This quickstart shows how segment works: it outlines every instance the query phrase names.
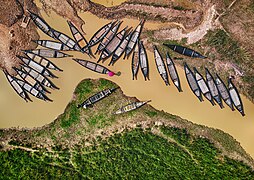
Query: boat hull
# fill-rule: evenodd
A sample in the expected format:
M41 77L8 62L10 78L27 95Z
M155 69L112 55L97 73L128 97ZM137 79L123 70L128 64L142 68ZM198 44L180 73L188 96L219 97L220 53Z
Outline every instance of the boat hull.
M171 79L178 90L180 92L182 92L181 83L180 84L180 79L175 66L173 61L168 52L167 51L166 58L166 62L169 74Z
M110 65L114 65L116 61L120 58L125 51L127 45L130 39L132 32L133 31L129 32L128 36L127 34L126 36L122 42L119 46L114 52L112 56L112 58L109 64Z
M206 78L207 84L210 90L212 96L215 101L220 107L220 108L224 108L223 104L222 103L221 97L219 93L218 89L216 85L213 77L207 68L206 69Z
M142 73L146 82L147 78L149 81L149 67L147 54L144 46L142 41L139 41L138 45L139 47L139 62Z
M153 46L154 50L154 56L156 64L157 69L160 75L164 82L165 82L166 86L171 85L169 84L168 75L166 69L166 67L161 55L156 46Z
M194 70L194 72L197 83L200 90L207 100L211 102L210 103L214 106L216 104L214 104L212 96L209 88L207 84L207 83L203 77L198 71L195 67Z
M139 68L139 51L138 44L137 44L134 50L132 57L132 67L131 65L132 73L132 78L133 80L138 78L137 77L137 76Z
M189 57L198 58L203 58L201 59L208 58L193 50L189 48L178 45L175 45L163 43L163 45L178 53Z
M85 100L85 101L77 106L78 108L82 108L81 107L86 109L87 108L91 107L96 103L107 97L113 93L116 89L119 89L117 88L113 88L111 89L106 89L97 93L94 95Z
M186 64L188 63L184 63L184 65L185 75L190 88L192 91L196 96L199 100L201 103L203 100L202 95L197 83L196 79L193 73L190 69L188 65Z
M240 95L237 89L233 83L231 79L232 78L229 78L228 83L228 87L230 96L235 107L241 114L243 116L245 116L243 105Z
M219 91L219 93L225 103L230 107L232 111L234 111L234 107L230 96L228 90L225 85L224 83L218 75L217 73L216 75L215 82L217 87Z

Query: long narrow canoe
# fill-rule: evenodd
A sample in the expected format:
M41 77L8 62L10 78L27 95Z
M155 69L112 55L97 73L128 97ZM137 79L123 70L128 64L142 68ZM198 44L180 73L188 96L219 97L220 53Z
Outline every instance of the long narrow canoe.
M69 21L67 21L68 24L70 28L72 34L75 40L79 46L81 50L81 52L86 53L90 56L92 55L92 53L90 47L88 47L88 43L86 39L78 29Z
M193 73L190 69L188 65L186 64L188 63L184 63L184 67L186 78L190 88L191 88L192 92L196 95L201 102L203 101L202 95L198 86L197 82Z
M224 83L218 75L217 73L216 75L215 82L217 87L219 91L219 93L225 103L233 110L234 110L233 104L227 88L226 87Z
M104 49L101 54L99 60L96 62L100 62L101 60L105 61L105 59L106 59L112 55L115 50L120 44L122 42L126 32L127 28L126 26L122 31L118 32L108 44Z
M245 116L243 105L240 95L237 89L233 83L231 79L232 78L229 78L228 83L228 87L230 96L235 107L241 114L243 116Z
M46 87L48 87L52 89L59 89L56 85L51 82L48 78L42 75L38 72L31 68L27 66L24 66L23 64L22 69L22 70L28 74L36 80L41 84Z
M224 108L221 98L220 94L219 93L218 89L216 85L213 77L207 68L205 68L206 72L206 80L212 96L213 98L217 103L220 107L220 108Z
M33 50L26 50L23 52L29 52L43 57L48 58L61 58L68 57L72 57L72 55L69 55L59 51L50 49L35 49Z
M135 47L132 57L132 67L131 65L132 71L132 78L134 81L134 78L137 79L137 76L139 68L139 52L138 43Z
M209 88L205 80L202 75L198 72L198 71L194 66L194 72L197 83L199 88L202 93L206 98L206 99L210 101L213 106L215 105L213 99Z
M17 83L26 91L35 97L45 101L53 101L50 99L44 94L34 87L29 83L19 79L16 79Z
M71 38L67 35L58 31L54 30L53 29L53 33L56 39L60 41L62 43L69 47L71 49L75 49L73 50L79 51L81 50L78 44Z
M127 56L127 59L137 43L138 39L139 39L143 26L145 21L143 20L141 20L139 24L135 29L131 35L130 39L127 45L125 51L125 53L124 60Z
M111 22L105 25L96 32L89 41L89 43L87 44L89 44L87 48L90 47L94 46L95 45L101 41L109 31L113 25L114 25L116 21L111 21Z
M99 64L89 61L75 58L72 59L84 67L92 71L102 74L108 74L110 77L112 73L113 76L115 74L107 68Z
M32 41L39 45L43 47L49 48L50 49L57 50L61 51L59 50L67 51L71 50L70 48L62 43L56 42L57 41L45 40L34 40Z
M180 79L178 74L174 63L168 52L167 51L166 58L166 62L168 70L170 77L174 84L177 88L179 92L182 92L181 84L180 83Z
M132 111L141 107L151 101L150 99L149 101L137 102L132 103L122 107L113 114L120 114L125 113L131 111Z
M147 78L149 81L149 67L147 54L145 48L143 44L143 41L139 41L138 45L139 49L139 62L142 72L143 75L145 79L146 82Z
M99 101L103 99L111 94L117 89L119 88L112 88L110 89L106 89L95 94L87 99L82 103L77 106L79 108L81 107L86 109L87 108L94 106L92 105Z
M2 71L4 72L7 79L11 85L12 87L18 95L22 98L27 102L29 101L27 100L31 101L31 100L27 93L17 82L17 78L14 77L10 75L7 71Z
M114 64L122 55L123 54L128 43L132 34L132 30L128 35L126 35L124 39L119 46L114 52L112 56L112 58L109 64L110 66L111 64L114 65Z
M24 81L28 82L36 89L43 93L43 94L50 93L46 88L42 85L34 78L26 72L15 67L14 68L14 69Z
M174 51L180 54L191 57L196 58L208 58L195 51L189 48L178 45L175 45L163 43L164 46L168 47Z
M35 54L31 52L24 52L28 57L41 65L49 69L55 70L58 71L63 71L63 70L59 68L53 63L49 60L39 55Z
M55 37L52 31L53 30L46 22L46 21L37 15L33 13L28 10L27 10L29 13L31 18L37 27L43 31L44 33L53 38L55 38Z
M99 45L95 53L96 55L99 51L100 53L103 49L104 51L104 49L114 37L116 34L122 22L123 21L119 21L116 25L111 28L102 40Z
M50 71L48 69L41 65L29 58L27 58L20 56L16 56L20 59L28 66L40 73L40 74L54 78L57 78L57 76L56 76Z
M167 86L171 84L169 84L168 75L166 70L166 66L165 65L162 57L156 46L155 45L153 46L154 50L154 56L156 64L157 69L159 73L166 85Z

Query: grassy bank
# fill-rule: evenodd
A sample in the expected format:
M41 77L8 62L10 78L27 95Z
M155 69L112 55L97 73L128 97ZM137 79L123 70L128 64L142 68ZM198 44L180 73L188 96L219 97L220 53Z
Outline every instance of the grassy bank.
M94 93L106 88L118 87L117 85L105 79L98 80L85 80L80 83L76 89L73 98L62 115L52 123L41 128L29 130L9 129L1 130L1 146L0 156L1 160L0 171L2 179L31 178L60 178L64 176L68 179L83 178L158 178L162 179L175 178L189 178L194 179L198 177L211 178L219 177L224 178L242 178L249 179L254 178L253 165L253 160L230 135L226 134L221 131L194 124L175 116L156 110L150 106L146 105L138 110L118 116L111 114L117 109L123 105L137 100L136 99L124 96L120 90L118 90L110 96L95 105L90 109L77 109L76 106Z
M240 162L235 161L226 157L222 157L220 152L206 139L202 138L193 138L185 131L175 128L163 128L159 130L167 137L163 137L154 134L149 130L136 129L131 131L118 134L106 139L98 142L101 145L95 145L86 148L76 147L74 151L64 150L66 151L58 150L53 152L41 151L33 153L18 149L12 151L0 152L1 163L0 167L1 177L5 179L12 178L10 179L28 178L56 178L65 177L66 179L91 178L96 178L109 179L107 178L120 179L125 178L145 179L149 178L153 179L186 178L194 179L198 178L219 179L254 179L254 173L249 167ZM175 142L170 142L167 138L173 139Z

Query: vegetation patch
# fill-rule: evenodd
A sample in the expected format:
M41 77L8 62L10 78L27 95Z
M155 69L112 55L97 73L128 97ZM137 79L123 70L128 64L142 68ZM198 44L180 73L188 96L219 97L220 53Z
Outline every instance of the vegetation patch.
M206 44L211 47L214 47L219 54L223 55L222 58L226 59L230 59L235 63L241 65L242 63L245 64L248 59L247 60L248 57L244 51L239 45L237 41L233 40L225 31L221 30L218 30L214 31L209 31L209 33L207 35L207 39Z
M254 179L254 173L249 167L240 162L224 157L220 158L220 153L207 139L201 138L196 138L191 141L190 136L185 130L174 128L169 128L163 127L163 133L171 137L178 143L186 147L192 156L185 152L178 144L170 142L164 138L154 134L149 130L136 129L115 135L105 140L102 140L99 145L95 145L85 148L76 147L75 151L63 150L57 150L54 152L29 152L18 149L0 153L1 162L0 167L1 177L14 179L23 178L59 178L64 177L67 179L77 179L82 178L95 179L100 178L105 179L109 178L118 179L151 179L184 179L188 178L192 179L197 177L201 178L216 179L220 178L227 179Z
M134 98L129 98L125 96L118 90L108 97L95 104L93 108L83 109L77 109L76 105L88 97L103 89L117 87L117 85L105 79L95 80L88 79L81 82L75 90L74 98L67 107L64 113L56 120L52 123L39 129L27 130L18 130L12 129L2 131L0 144L1 149L0 154L1 161L0 168L0 175L2 179L24 179L28 178L37 179L59 179L63 177L66 179L86 179L109 178L116 179L129 178L142 179L146 178L151 179L194 179L197 177L209 178L248 179L254 178L254 173L251 167L254 167L253 161L233 138L219 130L210 129L200 125L193 124L174 115L159 111L147 105L137 110L120 115L113 115L112 112L124 105L137 100ZM202 131L202 138L200 134Z

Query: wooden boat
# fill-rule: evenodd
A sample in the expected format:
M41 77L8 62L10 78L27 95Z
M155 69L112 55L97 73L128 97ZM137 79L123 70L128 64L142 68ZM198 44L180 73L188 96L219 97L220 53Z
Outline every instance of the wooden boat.
M31 101L31 100L27 93L17 82L17 78L16 78L12 76L6 71L5 70L3 71L8 81L11 85L12 87L18 95L22 98L27 102L29 101L27 100Z
M53 38L55 38L55 37L52 31L53 30L46 22L46 21L37 15L28 10L27 10L29 13L31 18L37 27L43 31L44 33Z
M123 39L125 35L127 27L125 27L122 31L118 32L108 44L104 49L101 54L99 60L98 59L97 63L101 61L102 59L103 61L103 62L109 57L110 57L117 47L119 46Z
M139 68L139 50L138 45L136 45L132 56L132 78L134 81L134 78L137 79L137 76Z
M147 54L144 46L142 41L139 41L138 45L139 51L139 62L141 70L146 81L148 79L149 81L149 67Z
M125 113L131 111L132 111L141 107L151 101L150 99L149 101L137 102L132 103L122 107L113 114L120 114Z
M116 88L106 89L95 94L87 99L81 104L77 106L78 108L82 107L86 109L87 108L94 106L92 105L99 101L105 98L106 97L107 97L111 94L117 89L118 89L118 87Z
M96 55L99 51L100 53L103 49L104 51L104 49L114 37L118 30L122 22L123 21L119 21L118 23L111 28L102 40L99 45L95 53Z
M114 64L122 55L123 54L128 43L132 34L132 30L128 35L126 35L124 39L119 46L114 52L112 56L112 58L109 64L107 65L114 65Z
M220 107L220 108L224 108L218 89L216 85L213 77L207 68L205 68L206 72L206 78L207 84L210 90L211 94L213 98L217 103Z
M38 55L42 57L49 58L61 58L68 57L72 57L72 55L69 55L56 50L48 49L37 49L33 50L26 50L23 52L28 52Z
M39 45L43 47L49 48L50 49L57 50L61 51L60 50L66 51L73 50L71 49L67 46L62 43L56 42L57 41L45 40L34 40L32 41Z
M114 73L105 67L96 63L90 61L74 58L72 59L84 67L95 72L102 74L108 74L110 77L110 73L111 73L115 74Z
M88 47L88 43L86 39L74 25L69 21L67 21L68 24L70 28L72 34L75 40L79 46L81 50L81 52L86 53L90 56L92 55L92 53L90 47Z
M63 71L63 70L59 68L53 63L49 60L39 55L35 54L31 52L24 52L29 58L38 63L46 68L58 71Z
M217 73L216 75L215 82L217 87L219 91L219 93L224 102L233 110L234 110L233 104L227 88L226 87L224 83L218 75Z
M241 114L243 116L245 116L243 105L240 95L237 89L233 83L230 77L228 80L228 87L230 96L235 107Z
M59 89L56 85L51 82L48 78L42 75L41 74L30 67L22 65L22 70L28 74L36 80L42 85L46 87L48 87L52 89Z
M44 94L34 87L29 83L19 79L16 79L16 81L22 88L23 89L35 97L36 97L42 100L47 101L53 101L50 99Z
M157 68L157 69L159 73L166 85L166 86L170 85L168 78L168 76L164 62L160 53L155 45L153 46L154 50L154 56Z
M54 78L57 78L57 76L56 76L46 68L45 67L41 65L29 58L27 58L20 56L16 56L20 59L28 66L40 73L40 74Z
M190 88L191 88L192 92L196 95L201 102L203 101L202 95L198 86L198 84L193 73L190 69L188 65L186 64L188 63L184 63L184 67L186 78Z
M54 30L53 29L53 33L56 39L60 41L62 43L69 47L71 49L75 49L73 50L79 51L81 50L78 44L71 38L67 35L58 31Z
M213 101L213 99L209 88L205 80L202 75L198 72L198 71L194 66L194 72L197 83L199 88L202 93L206 98L206 99L210 101L213 106L215 105Z
M34 78L26 72L15 67L13 67L13 68L25 82L29 82L33 87L43 93L43 94L50 93L46 88L42 85Z
M168 70L170 77L174 84L177 88L179 92L182 92L181 84L180 83L180 79L177 72L175 65L168 52L167 51L166 58L166 62Z
M114 25L116 21L111 21L111 22L105 25L96 32L89 41L89 43L87 44L89 44L87 48L91 47L95 45L101 41L109 31L113 25Z
M135 29L131 35L130 39L127 45L125 51L125 53L124 60L127 56L127 59L137 43L138 39L139 39L143 26L145 21L143 20L141 20L139 24Z
M174 51L180 54L191 57L196 58L208 58L195 51L189 48L178 45L174 45L163 43L164 46L168 47Z

